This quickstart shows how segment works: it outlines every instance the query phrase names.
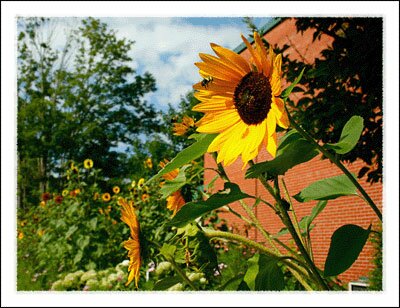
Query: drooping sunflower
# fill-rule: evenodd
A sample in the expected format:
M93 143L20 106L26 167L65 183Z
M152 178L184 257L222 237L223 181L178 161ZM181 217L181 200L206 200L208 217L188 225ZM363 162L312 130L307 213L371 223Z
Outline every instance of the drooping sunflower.
M186 202L180 190L179 190L167 197L167 208L172 211L173 211L173 217L186 203ZM179 169L176 169L172 171L161 176L166 180L171 181L177 177L179 173ZM166 167L165 166L168 162L168 160L164 160L164 162L160 162L159 165L162 168Z
M85 159L84 162L84 168L87 169L91 169L93 166L93 161L90 159Z
M175 215L186 203L181 193L182 192L178 190L168 197L167 198L167 208L172 211L173 211L173 214L171 215L175 216Z
M275 157L277 147L276 124L286 129L290 124L284 108L284 101L280 98L281 90L281 68L282 56L275 54L271 47L267 51L264 46L259 35L254 32L255 48L242 36L244 42L251 55L249 62L241 56L230 50L215 44L210 45L218 57L200 53L200 58L204 61L194 64L200 69L199 73L205 79L192 87L197 91L194 96L201 101L192 110L205 113L204 117L197 123L197 131L203 133L218 133L218 135L208 147L208 152L218 152L217 162L223 162L226 166L232 164L240 155L245 167L248 161L254 159L258 154L261 148L265 147L270 154Z
M129 285L135 278L135 284L137 289L140 273L141 260L140 251L140 246L139 235L140 229L139 222L132 204L127 202L125 200L121 200L121 207L122 205L121 214L121 220L129 226L130 230L130 238L124 242L124 248L128 250L128 256L130 260L128 269L129 273L128 278L126 285Z
M106 202L110 201L111 197L109 193L105 193L102 195L102 199L105 203Z

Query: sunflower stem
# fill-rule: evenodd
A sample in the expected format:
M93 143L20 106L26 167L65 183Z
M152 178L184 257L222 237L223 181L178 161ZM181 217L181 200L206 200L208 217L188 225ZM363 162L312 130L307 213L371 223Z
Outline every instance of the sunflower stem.
M239 200L240 203L242 207L248 215L253 223L254 223L255 227L259 230L266 240L268 240L272 247L277 251L279 251L279 250L273 242L271 238L261 225L260 221L257 218L254 214L252 210L245 204L243 200ZM217 163L218 169L222 179L223 179L227 182L231 182L230 181L228 177L222 164L218 163L217 162L217 156L216 152L213 152L212 155L216 163Z
M260 176L259 179L264 186L272 196L273 196L277 203L278 210L279 210L282 221L287 228L300 251L303 257L310 269L313 274L315 280L322 290L329 290L329 288L325 281L321 278L319 271L311 259L300 238L296 231L291 219L282 203L282 200L280 196L276 194L276 192L264 178Z
M212 238L222 238L239 242L247 246L255 249L259 251L272 258L279 260L289 268L290 268L302 275L306 277L308 276L306 271L295 263L289 261L296 258L281 258L282 256L271 251L271 250L264 246L247 238L240 235L222 231L212 230L214 229L203 228L204 234L211 239ZM299 262L297 258L295 262Z
M198 289L193 283L186 275L182 270L176 263L173 258L168 258L167 260L170 262L178 274L193 290L198 291Z
M283 256L272 240L276 241L279 244L289 252L293 256L289 258L296 260L300 264L302 264L305 270L293 263L289 262L282 262L287 265L289 269L300 283L304 286L306 290L312 290L312 289L303 277L313 277L313 272L299 260L296 257L296 253L286 245L278 239L272 239L271 235L262 227L260 222L251 210L242 200L239 200L242 206L250 217L252 221L252 225L259 229L265 239L267 239L275 250L278 256ZM224 234L226 238L236 239L238 241L246 244L251 247L255 248L269 255L271 254L268 248L260 244L234 234L222 232L218 234L220 235ZM213 151L212 156L217 164L219 175L220 173L221 178L227 182L231 182L228 177L222 164L217 163L217 153ZM233 213L240 217L243 216L233 211L229 208ZM272 205L266 202L272 209L276 210ZM248 222L248 219L242 219L247 222ZM245 243L241 240L246 239ZM221 232L223 231L214 231L217 232ZM210 231L207 232L210 234ZM249 163L253 163L252 161Z
M298 234L304 245L306 244L301 234L301 231L300 226L298 221L297 216L295 213L295 211L287 188L283 178L282 179L282 184L284 188L285 196L287 199L290 205L290 209L293 217L294 225L295 229Z
M325 156L339 168L350 180L359 191L362 195L367 203L372 209L376 214L382 222L382 214L371 198L369 196L364 189L358 182L346 167L331 153L322 146L311 136L298 124L294 120L291 116L285 104L286 112L288 116L291 125L307 140L314 144L321 153Z

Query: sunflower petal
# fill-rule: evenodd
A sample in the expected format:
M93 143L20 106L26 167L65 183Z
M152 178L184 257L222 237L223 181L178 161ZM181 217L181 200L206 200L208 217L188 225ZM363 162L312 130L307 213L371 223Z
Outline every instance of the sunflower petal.
M244 164L245 165L246 165L248 161L254 158L258 155L258 150L260 145L263 141L264 137L266 134L266 127L267 121L264 120L263 122L257 125L250 125L249 128L249 133L247 137L246 143L246 147L242 153L242 160Z
M274 157L276 156L277 144L277 139L276 132L275 132L270 136L268 136L267 141L267 151Z
M258 33L256 32L255 31L254 36L256 44L256 48L260 56L262 67L263 74L268 77L271 76L271 70L270 61L268 61L268 55L263 43Z
M224 111L211 113L204 116L200 126L197 129L198 132L205 133L220 133L229 128L235 124L240 121L240 117L236 109L229 109Z
M216 44L211 43L210 45L214 51L219 57L228 61L237 68L241 70L242 74L246 74L250 71L250 67L248 63L243 57L232 51Z
M221 69L221 67L220 66L208 63L200 62L198 62L194 64L202 71L209 76L215 77L224 80L228 81L239 82L241 78L241 76L237 74L234 74L228 71Z
M261 72L262 70L262 66L261 62L259 58L259 54L255 52L255 51L252 46L242 34L241 36L243 41L247 47L257 68L258 72Z
M228 99L212 100L211 98L210 100L204 101L196 105L192 108L193 111L204 112L221 111L233 108L233 101Z
M237 74L241 78L244 74L241 70L236 68L236 66L230 65L230 63L223 59L220 59L211 55L203 54L205 53L200 53L199 55L200 57L204 62L205 63L220 67L222 69L226 71L236 75Z

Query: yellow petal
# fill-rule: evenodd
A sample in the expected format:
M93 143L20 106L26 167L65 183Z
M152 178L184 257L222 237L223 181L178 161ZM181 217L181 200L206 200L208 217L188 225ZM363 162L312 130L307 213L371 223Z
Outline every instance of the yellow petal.
M270 82L271 82L271 84L272 94L275 96L279 96L280 95L282 91L281 86L281 74L282 76L281 67L281 63L282 61L281 54L280 54L275 58L273 70Z
M210 45L214 51L219 57L228 61L237 68L241 70L242 74L246 74L251 71L248 62L241 56L234 52L230 50L215 44L211 43Z
M219 112L215 112L208 114L206 114L197 130L198 132L207 133L219 133L229 128L235 124L240 121L240 117L236 109L232 108L224 111Z
M263 122L257 125L250 125L249 128L249 133L247 137L245 150L244 148L242 155L242 160L244 164L245 165L246 165L248 161L254 158L258 155L258 150L260 145L263 141L264 138L266 134L266 125L267 121L265 119Z
M262 70L262 66L260 61L259 56L255 51L252 46L243 35L241 35L242 39L247 47L247 48L251 54L253 60L257 68L258 72L261 72Z
M275 134L276 126L276 117L275 113L270 111L267 116L266 120L267 128L267 136L271 136L274 132Z
M215 100L210 99L210 100L205 101L196 105L192 108L193 111L204 112L221 111L229 109L234 107L233 102L234 101L226 99L224 100L221 99Z
M221 146L219 154L219 159L224 161L224 165L227 166L233 163L239 156L242 152L246 143L244 137L246 135L246 131L249 127L243 122L238 122L235 126L229 133L229 135L225 141Z
M271 76L271 70L270 61L268 61L268 55L263 43L258 33L256 32L254 32L254 36L256 44L256 48L260 55L260 56L262 67L263 74L268 77Z
M232 132L235 128L235 126L240 124L243 122L239 122L235 125L234 125L218 135L213 141L212 141L207 150L207 152L214 152L219 151L225 142L231 135Z
M219 66L208 63L200 62L195 63L195 64L198 68L209 76L215 77L224 80L234 82L239 82L241 78L241 76L237 74L232 74L232 73L222 69Z
M267 151L274 157L276 156L277 144L277 137L275 132L271 135L273 136L268 136L267 141Z
M232 74L237 75L240 77L244 76L244 73L239 69L235 67L237 66L230 65L230 63L223 59L220 59L211 55L200 53L199 55L202 60L206 63L218 67L222 70L224 70Z

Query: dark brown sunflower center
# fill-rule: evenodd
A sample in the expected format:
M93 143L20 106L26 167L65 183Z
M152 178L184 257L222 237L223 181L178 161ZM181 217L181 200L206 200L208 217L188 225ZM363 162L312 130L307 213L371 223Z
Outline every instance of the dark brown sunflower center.
M266 118L271 106L271 86L267 77L261 73L251 72L244 76L237 86L234 93L234 103L241 118L246 124L251 125L259 124Z

